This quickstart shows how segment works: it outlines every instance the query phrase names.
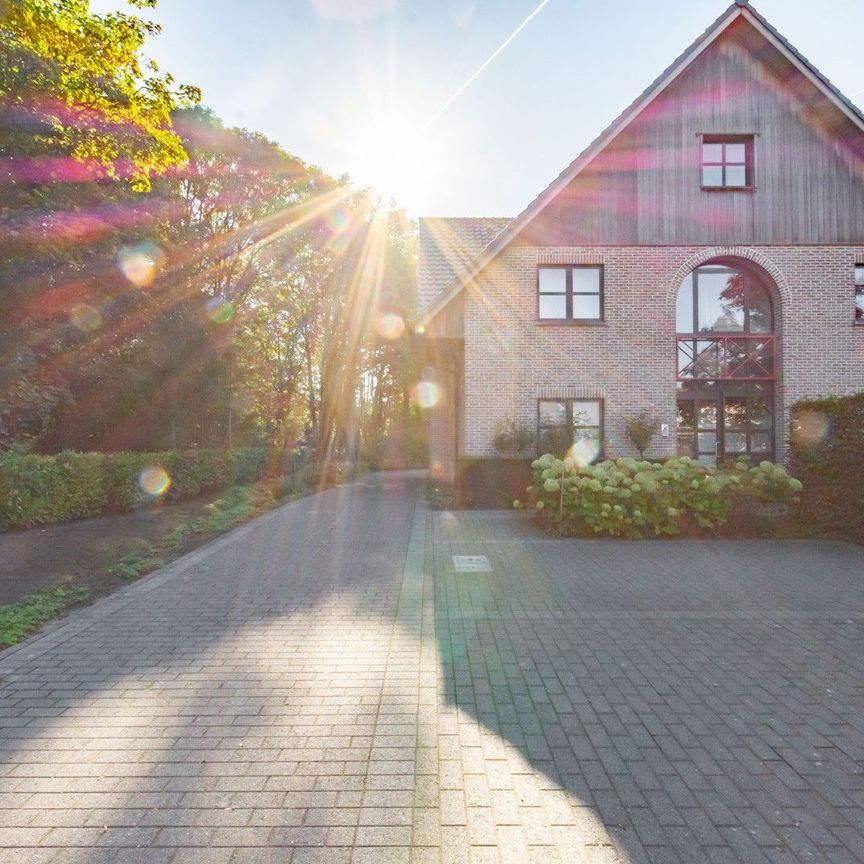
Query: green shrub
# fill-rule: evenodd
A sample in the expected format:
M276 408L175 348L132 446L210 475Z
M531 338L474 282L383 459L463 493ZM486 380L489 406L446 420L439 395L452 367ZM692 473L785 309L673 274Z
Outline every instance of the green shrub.
M104 510L106 499L103 477L103 456L99 454L83 454L64 452L54 456L3 454L0 458L0 521L8 526L29 526L97 515Z
M258 514L272 507L276 502L271 490L253 486L236 486L229 489L223 497L207 505L208 515L201 517L194 525L194 531L215 534L222 533Z
M134 538L130 548L126 553L107 569L107 574L130 580L136 579L143 574L157 569L165 565L165 560L159 556L156 546L142 538Z
M18 602L0 607L0 648L18 643L45 622L57 616L68 608L87 599L90 591L85 587L67 587L61 586L40 591L30 595Z
M205 492L226 488L233 483L235 472L234 452L227 450L200 449L185 452L173 451L154 454L154 461L168 472L171 482L166 494L167 500L174 501L196 497Z
M234 474L233 483L240 485L245 485L254 483L261 479L264 469L266 457L266 450L262 447L246 447L234 451Z
M824 531L842 534L859 542L864 542L864 455L864 392L851 396L802 401L793 406L790 434L790 468L803 482L805 491L796 508L796 515L803 524L818 526Z
M137 509L153 501L153 496L147 494L140 486L139 478L143 470L152 465L159 465L155 454L122 452L105 455L103 463L103 479L106 497L105 512L125 512Z
M493 440L493 445L499 454L527 454L536 441L536 433L528 425L508 417L497 424Z
M251 449L238 451L207 449L153 453L112 453L108 454L64 452L55 456L4 454L0 457L0 524L10 527L27 527L93 516L106 512L127 512L159 500L176 501L193 498L203 493L230 487L238 476L244 478L259 474L264 461L264 450ZM148 469L153 469L149 477L141 473Z
M650 447L651 442L659 430L661 425L658 419L650 415L646 410L626 420L625 427L631 442L639 453L639 458L642 459L646 450Z
M687 457L680 457L661 464L633 459L610 460L582 467L546 454L532 464L533 480L530 495L534 508L542 513L544 521L558 534L571 536L590 533L631 538L662 535L675 536L685 532L710 530L725 524L734 508L752 503L792 502L802 485L780 467L767 462L755 467L740 461L734 469L720 470L710 469Z

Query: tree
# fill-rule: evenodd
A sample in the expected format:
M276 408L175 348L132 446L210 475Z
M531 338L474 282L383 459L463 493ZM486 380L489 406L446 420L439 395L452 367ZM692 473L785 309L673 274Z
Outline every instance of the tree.
M317 446L320 461L358 451L362 442L405 441L420 427L407 395L418 375L405 323L413 310L414 226L401 214L379 206L369 194L351 188L346 178L333 179L254 131L226 128L211 111L191 104L199 97L194 88L180 87L140 57L144 38L157 29L132 14L91 15L84 0L0 0L0 96L8 108L0 117L0 274L5 300L0 307L0 449L30 441L36 449L143 449L267 441L278 458L302 441ZM133 0L138 9L154 5L152 0Z
M4 293L0 319L0 446L45 433L59 407L74 402L75 379L116 347L109 334L131 307L123 292L129 287L115 270L115 254L126 238L147 230L153 216L137 192L149 188L151 178L186 160L181 140L171 128L170 113L179 104L197 100L197 88L174 85L173 79L140 57L143 40L159 29L132 14L92 15L85 0L0 0L0 185L0 284ZM154 5L155 0L132 3L140 8Z
M642 411L637 415L628 419L625 424L625 428L632 443L639 453L640 460L644 457L644 453L650 446L651 442L660 428L660 421L646 411Z
M43 178L63 182L69 179L126 179L135 190L149 190L150 178L187 159L180 138L172 129L170 117L179 102L196 102L201 92L188 84L175 87L173 77L160 74L155 62L142 60L141 51L146 36L159 33L159 27L132 14L116 13L101 15L90 13L88 0L0 0L0 93L8 113L0 138L4 152L58 157L50 163L37 164ZM154 8L157 0L129 0L136 8Z

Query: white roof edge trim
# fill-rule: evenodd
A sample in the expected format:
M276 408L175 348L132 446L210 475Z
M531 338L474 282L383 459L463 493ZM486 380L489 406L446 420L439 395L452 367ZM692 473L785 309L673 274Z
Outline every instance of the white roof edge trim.
M531 206L513 221L452 284L431 301L418 315L417 324L424 327L448 305L450 301L490 263L575 177L603 151L610 141L628 125L646 108L682 73L739 17L746 17L750 24L837 107L864 132L864 121L848 107L817 74L792 51L744 4L729 9L729 14L718 21L716 26L704 34L700 42L693 45L690 53L684 60L669 71L644 98L611 125L594 146L557 178L535 200L535 206Z

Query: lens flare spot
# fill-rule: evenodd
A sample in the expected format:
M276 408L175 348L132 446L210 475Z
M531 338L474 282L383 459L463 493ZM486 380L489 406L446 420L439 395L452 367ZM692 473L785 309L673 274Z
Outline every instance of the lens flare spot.
M397 314L393 313L386 313L378 317L376 321L376 328L379 334L385 339L394 340L401 337L405 329L405 323L403 318Z
M93 332L99 328L102 324L102 317L100 311L96 308L87 304L76 304L71 307L69 314L69 320L76 328L85 333Z
M214 323L219 324L226 324L233 318L235 311L234 304L222 297L214 297L207 301L206 306L208 318Z
M421 335L425 334L426 330L424 326L422 325L418 325L415 329L415 332L417 335Z
M341 234L348 228L350 221L350 217L347 209L343 207L333 209L329 212L326 218L327 224L331 231L335 234Z
M167 472L161 466L151 465L144 468L140 473L138 477L138 483L140 488L147 494L154 497L162 496L166 493L171 484L171 479Z
M165 255L158 245L148 241L133 246L121 248L117 256L118 267L129 282L136 287L143 288L149 287L162 269L165 262Z
M422 408L431 408L438 404L441 400L441 388L433 381L424 380L413 386L410 395L411 401L416 405Z
M584 467L594 462L599 455L599 444L596 440L589 438L582 438L573 445L568 451L565 457L565 462L577 467Z
M807 446L814 447L823 443L830 433L830 422L825 413L817 410L808 410L800 413L795 419L793 430L793 437L799 442Z

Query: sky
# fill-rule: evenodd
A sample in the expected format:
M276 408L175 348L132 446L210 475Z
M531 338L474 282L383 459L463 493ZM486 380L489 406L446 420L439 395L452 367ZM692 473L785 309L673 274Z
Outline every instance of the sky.
M414 216L515 216L668 65L727 8L725 0L371 0L160 0L156 10L146 14L162 25L162 33L146 44L146 54L181 82L201 86L205 102L227 123L262 132L305 161L391 195ZM861 62L864 2L857 0L759 0L753 5L850 98L864 104L864 66ZM90 0L94 12L124 7L122 0Z

